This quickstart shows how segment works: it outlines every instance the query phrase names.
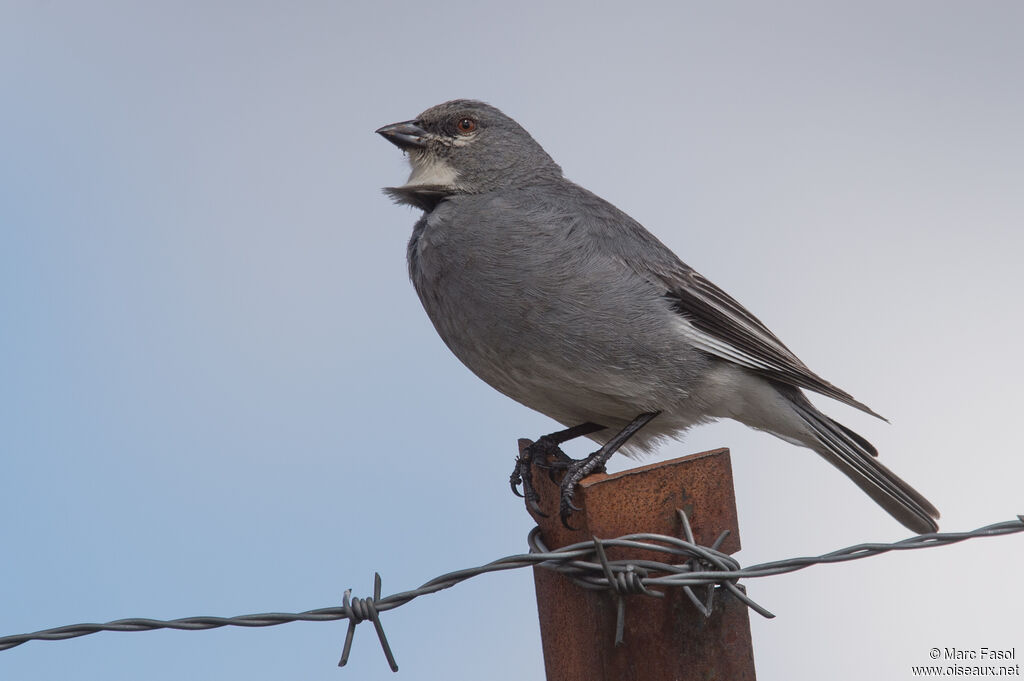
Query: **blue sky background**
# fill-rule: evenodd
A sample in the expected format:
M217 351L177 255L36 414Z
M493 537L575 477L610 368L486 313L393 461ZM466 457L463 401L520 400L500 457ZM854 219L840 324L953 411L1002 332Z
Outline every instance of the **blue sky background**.
M441 573L522 551L531 521L506 486L517 438L551 431L555 424L491 390L458 363L437 338L407 281L403 250L417 212L390 204L378 189L405 180L402 154L371 131L453 97L484 98L518 119L575 180L616 203L762 318L808 365L891 419L891 426L837 404L818 404L877 444L884 461L926 494L943 511L943 530L968 530L1024 512L1021 418L1024 182L1024 6L1014 2L708 3L444 3L82 3L5 1L0 5L0 505L5 520L0 565L0 636L81 621L301 610L338 604L346 587L368 596L377 569L387 594L413 587ZM486 576L388 613L383 620L402 669L392 676L367 625L359 629L350 667L337 670L345 623L295 624L259 630L101 634L58 643L34 642L0 654L1 679L523 679L543 676L531 575L525 571ZM832 566L749 583L747 589L778 618L752 622L760 678L905 679L933 646L1017 648L1024 655L1022 538L1004 538ZM732 424L715 424L661 450L661 459L725 445L732 448L746 565L908 534L814 454Z

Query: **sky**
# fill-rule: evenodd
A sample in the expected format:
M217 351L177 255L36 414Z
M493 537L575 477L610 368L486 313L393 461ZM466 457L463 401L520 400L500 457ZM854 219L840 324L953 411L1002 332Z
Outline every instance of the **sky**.
M482 98L514 117L548 150L569 177L619 206L762 319L810 367L890 419L888 424L823 398L815 404L877 445L883 461L940 507L942 530L967 530L1024 514L1021 444L1024 214L1024 7L1014 2L557 3L91 2L1 0L0 28L0 510L6 518L0 565L0 636L79 622L305 610L339 604L345 588L366 597L380 571L384 594L411 589L440 574L524 551L531 521L507 485L519 437L537 437L558 425L490 389L456 361L436 335L407 280L404 249L418 211L394 205L379 191L408 175L401 153L372 132L453 97ZM518 679L544 677L531 576L526 570L486 575L383 615L401 671L390 673L368 624L359 628L348 668L338 670L345 622L194 632L104 633L61 642L34 642L0 653L1 679ZM1024 538L1005 536L748 581L747 592L778 617L751 616L755 659L761 679L907 679L932 647L1013 648L1024 656L1024 587L1017 575ZM896 541L909 533L813 453L729 422L696 428L652 461L726 446L732 450L744 564L825 552L866 541Z

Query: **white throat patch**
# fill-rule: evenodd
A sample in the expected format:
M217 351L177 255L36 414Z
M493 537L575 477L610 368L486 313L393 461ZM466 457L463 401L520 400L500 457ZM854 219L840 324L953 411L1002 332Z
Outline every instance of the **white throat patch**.
M412 170L404 188L423 186L454 188L458 186L458 174L447 162L432 155L409 153L409 160Z

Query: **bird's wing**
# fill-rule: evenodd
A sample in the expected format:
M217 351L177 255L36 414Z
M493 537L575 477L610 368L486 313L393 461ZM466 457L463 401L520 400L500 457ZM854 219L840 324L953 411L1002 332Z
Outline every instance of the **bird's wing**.
M559 196L570 195L575 216L583 215L591 251L617 259L619 266L646 279L656 290L660 290L685 323L681 326L694 346L710 354L758 372L770 379L786 384L811 390L848 404L883 420L884 418L859 401L814 373L761 322L734 299L685 263L640 224L618 208L583 188L567 182Z
M881 419L886 420L867 406L814 373L759 320L734 299L710 281L681 261L663 244L640 225L613 207L619 219L597 221L606 252L615 252L623 264L664 291L673 309L686 321L685 330L695 346L713 355L758 372L773 380L814 391L850 405Z
M813 372L761 322L734 299L699 273L680 263L673 271L658 277L668 288L666 295L674 309L687 321L692 329L691 340L696 346L709 353L764 374L771 378L794 386L809 389L853 406L877 417L882 417L847 393L828 382Z

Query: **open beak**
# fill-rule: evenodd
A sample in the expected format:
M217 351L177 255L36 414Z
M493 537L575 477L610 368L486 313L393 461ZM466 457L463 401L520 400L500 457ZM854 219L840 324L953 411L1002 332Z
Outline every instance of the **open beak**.
M412 120L384 126L374 131L403 150L413 148L421 148L426 146L426 131L419 126L417 120Z

